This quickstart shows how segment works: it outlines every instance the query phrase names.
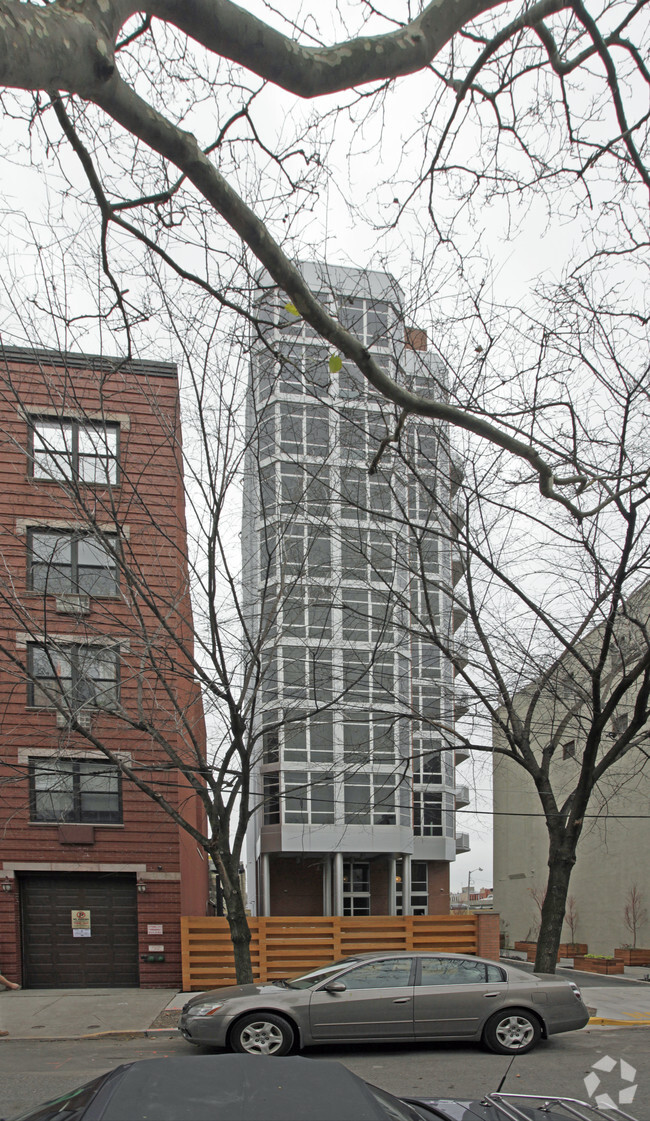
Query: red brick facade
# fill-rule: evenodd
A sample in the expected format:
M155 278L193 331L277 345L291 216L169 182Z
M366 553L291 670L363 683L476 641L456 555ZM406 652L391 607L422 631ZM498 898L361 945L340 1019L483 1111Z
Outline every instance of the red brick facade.
M271 912L272 916L315 916L323 914L323 861L316 856L295 857L272 855L271 860ZM428 915L449 915L449 863L440 861L429 861L428 866ZM389 914L389 899L388 888L389 860L381 855L370 862L371 915L376 916Z
M121 754L144 780L153 781L172 805L204 831L201 805L178 770L160 769L167 758L148 729L156 729L185 763L195 767L206 750L202 708L187 659L192 650L176 367L153 362L118 366L109 360L10 351L0 351L0 705L0 968L8 977L31 984L20 953L28 938L21 896L28 878L64 872L72 879L82 871L104 883L113 875L129 876L137 908L139 984L146 987L180 985L180 914L206 914L208 865L194 839L125 777L121 784L121 819L115 823L35 821L27 774L28 760L106 760L92 739ZM27 650L43 645L47 636L67 649L88 650L110 642L119 653L119 706L88 710L85 729L76 729L52 706L34 704L25 670ZM69 607L75 598L31 590L28 578L29 545L33 532L88 533L88 528L119 537L123 557L117 594L89 598L83 610ZM118 465L111 483L37 477L33 464L33 425L49 422L102 431L107 425L119 433ZM144 962L152 947L164 946L164 961Z

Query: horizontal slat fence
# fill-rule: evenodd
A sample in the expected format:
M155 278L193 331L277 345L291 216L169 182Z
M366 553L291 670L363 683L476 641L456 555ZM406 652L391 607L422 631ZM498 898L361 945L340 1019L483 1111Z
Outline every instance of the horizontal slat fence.
M299 974L325 963L358 953L378 951L445 951L472 954L478 953L478 921L474 914L461 916L359 917L266 917L250 918L252 962L255 980L267 981ZM234 963L227 919L218 917L185 917L181 918L183 986L184 991L202 990L236 983Z

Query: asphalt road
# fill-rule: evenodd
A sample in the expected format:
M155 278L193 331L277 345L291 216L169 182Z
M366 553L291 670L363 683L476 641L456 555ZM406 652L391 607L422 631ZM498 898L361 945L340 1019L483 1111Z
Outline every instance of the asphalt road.
M441 1044L357 1046L344 1049L312 1048L305 1052L309 1057L341 1061L358 1075L394 1093L424 1096L475 1098L496 1087L508 1071L504 1090L519 1093L563 1094L583 1099L587 1097L584 1081L595 1063L607 1056L616 1062L610 1073L597 1072L602 1082L598 1092L608 1092L615 1100L622 1087L630 1085L621 1078L620 1060L636 1069L634 1084L638 1086L633 1103L625 1108L641 1121L650 1121L650 1066L647 1059L650 1048L650 1028L586 1029L542 1041L534 1051L513 1060L486 1052L479 1045ZM135 1039L46 1042L1 1040L0 1045L0 1117L9 1119L124 1062L182 1053L199 1059L203 1051L180 1039Z

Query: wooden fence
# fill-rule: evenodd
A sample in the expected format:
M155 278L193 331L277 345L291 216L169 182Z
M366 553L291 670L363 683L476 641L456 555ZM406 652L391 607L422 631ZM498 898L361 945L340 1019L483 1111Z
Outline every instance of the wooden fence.
M265 981L291 976L356 953L378 951L445 951L472 954L485 953L479 931L487 919L496 920L498 946L498 915L466 915L461 916L361 917L266 917L250 918L252 963L256 981ZM185 917L181 919L183 991L200 990L236 983L234 964L228 925L224 917Z

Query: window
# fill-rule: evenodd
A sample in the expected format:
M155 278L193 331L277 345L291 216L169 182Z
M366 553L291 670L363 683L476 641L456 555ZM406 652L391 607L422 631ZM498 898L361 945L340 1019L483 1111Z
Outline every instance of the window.
M394 765L395 756L394 721L370 716L365 712L353 713L346 713L344 714L343 731L344 755L346 763L362 763L371 761L376 764Z
M28 682L28 706L51 708L56 707L52 695L58 694L71 709L90 708L102 708L111 709L117 705L119 697L119 657L117 648L88 644L70 644L60 646L29 644L28 649L28 671L33 679Z
M344 588L342 594L342 632L344 640L374 642L379 640L390 641L392 637L392 610L388 597L378 591L369 592L364 589Z
M414 834L418 836L443 836L442 821L442 795L419 791L414 793Z
M289 394L306 394L322 395L328 392L330 385L329 359L331 351L326 347L315 345L305 345L298 341L286 340L278 345L279 370L278 387L281 392Z
M297 584L285 598L283 606L283 630L286 635L298 639L307 637L317 640L330 639L332 631L332 600L328 590L317 586L307 587L303 584Z
M298 771L286 771L284 775L285 797L284 818L286 823L315 824L329 824L334 822L334 786L331 775L320 775L316 772Z
M324 459L329 447L329 414L326 407L317 405L302 406L286 403L281 406L280 431L280 450L284 453L301 460L304 455Z
M302 504L305 513L321 516L326 511L331 499L331 493L329 483L329 470L325 467L311 468L315 473L311 474L299 466L289 463L280 463L280 494L285 516L292 516L297 506Z
M504 972L497 965L491 965L471 959L441 958L432 958L421 959L421 977L420 984L428 986L474 984L490 984L504 982L506 978Z
M343 528L341 536L341 554L342 576L344 580L362 581L365 585L369 580L381 584L389 584L393 573L394 540L390 535L374 530Z
M331 764L333 757L333 718L331 713L327 712L307 718L303 721L288 721L284 727L284 761L305 765L309 763L318 764Z
M341 323L346 329L357 335L364 344L369 347L386 347L389 341L388 336L388 331L390 312L390 306L388 302L383 300L337 295L338 316Z
M344 805L345 821L350 824L394 825L396 821L395 777L391 775L371 774L360 772L356 774L347 776L344 781Z
M36 822L75 822L93 824L113 824L122 822L121 790L119 769L107 761L47 759L33 759L29 759L30 802L30 819Z
M71 480L98 485L115 484L118 480L118 461L119 425L99 422L85 422L64 418L34 418L32 422L32 470L35 478L55 480Z
M394 703L395 692L393 654L379 654L374 659L370 652L352 648L342 650L343 688L346 700L381 706Z
M265 825L280 824L280 816L279 777L277 773L268 773L263 775L263 821Z
M357 519L370 512L377 516L390 514L392 507L392 494L390 482L381 472L370 477L366 468L362 468L343 466L341 470L341 490L342 506L341 513L343 517Z
M294 524L283 534L283 570L286 578L306 576L311 579L329 579L331 575L331 545L329 531L309 525Z
M411 915L426 915L428 911L428 870L426 862L420 861L411 861ZM396 914L400 916L403 912L402 906L403 900L403 861L399 860L396 864Z
M413 782L420 784L427 784L442 785L442 744L425 739L416 739L413 744Z
M345 916L370 915L370 872L369 863L357 861L343 861L343 912Z
M345 974L339 979L345 983L347 988L352 990L359 989L402 987L409 985L413 959L400 957L365 963Z
M31 590L52 594L83 593L95 596L113 596L119 592L117 562L115 557L118 541L117 535L108 535L102 540L87 534L47 529L31 529L29 533L28 574L28 585Z
M283 671L283 694L285 698L299 700L307 698L316 703L321 703L330 698L332 687L332 652L319 647L314 649L304 646L283 646L281 650Z

